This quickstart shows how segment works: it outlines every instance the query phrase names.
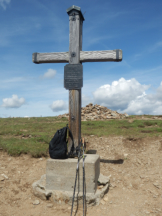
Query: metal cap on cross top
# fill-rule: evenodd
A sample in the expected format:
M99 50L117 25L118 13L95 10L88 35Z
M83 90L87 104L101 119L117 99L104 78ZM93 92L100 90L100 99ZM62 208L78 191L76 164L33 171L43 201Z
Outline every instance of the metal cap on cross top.
M82 20L84 21L85 20L83 15L81 11L81 8L77 6L73 5L66 10L69 16L73 16L73 12L76 12L81 15Z
M82 63L87 62L106 62L111 61L118 62L122 61L122 50L118 49L113 50L95 51L82 51L82 31L83 21L85 20L80 7L73 5L66 10L69 16L69 51L65 52L40 53L35 52L32 56L33 62L37 64L42 63L70 63L64 66L64 87L69 90L69 127L73 134L74 141L74 145L76 148L79 144L81 137L81 89L83 86L83 68ZM69 152L72 145L72 141L69 137L68 150Z

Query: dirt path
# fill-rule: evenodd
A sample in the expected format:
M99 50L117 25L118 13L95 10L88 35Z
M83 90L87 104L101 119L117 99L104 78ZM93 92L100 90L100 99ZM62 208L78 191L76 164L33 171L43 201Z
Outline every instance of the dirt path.
M133 140L125 140L122 136L109 138L98 138L94 136L85 137L85 139L88 143L88 148L97 150L97 154L99 154L101 158L100 169L102 174L109 176L111 175L110 181L111 185L109 192L99 205L88 208L87 215L91 215L95 216L99 215L118 216L136 216L151 215L162 216L162 138L149 138ZM46 165L46 159L44 158L35 159L27 155L22 155L19 157L12 157L1 151L0 154L0 216L16 216L55 215L70 215L70 206L57 204L53 203L49 200L43 201L35 197L32 193L32 183L39 179L45 173ZM34 200L39 200L39 205L33 205ZM81 208L76 215L82 216Z

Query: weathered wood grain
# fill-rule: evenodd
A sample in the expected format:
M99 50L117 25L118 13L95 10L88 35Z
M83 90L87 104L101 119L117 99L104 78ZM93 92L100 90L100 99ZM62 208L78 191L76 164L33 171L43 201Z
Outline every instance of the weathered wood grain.
M83 32L83 20L81 18L80 23L80 42L79 47L80 45L80 51L82 51L82 46Z
M73 62L78 62L79 56L80 58L80 62L84 63L85 62L98 62L117 61L122 61L122 50L114 50L96 51L80 51L80 57L77 50L75 49L70 49L70 52L64 52L46 53L33 53L32 59L34 63L66 63L70 62L72 64L78 64ZM72 53L72 51L76 52L76 57L71 57L71 55L69 59L69 53ZM119 52L119 58L117 58L117 52ZM81 45L81 40L83 39L80 39L80 43ZM77 59L77 61L74 60Z
M69 52L54 52L52 53L33 53L32 57L32 61L35 63L39 63L37 64L42 63L65 63L69 62Z
M69 63L72 64L78 64L80 61L80 15L75 15L75 19L77 20L73 21L72 18L70 19L69 26L70 33L69 34Z
M116 61L122 61L122 50L106 50L104 51L81 51L80 54L80 61L83 62L99 62ZM119 57L117 57L117 52L119 53Z
M81 89L79 90L69 90L69 127L72 132L74 140L74 143L75 149L77 145L78 146L80 138L81 138ZM70 137L69 136L68 147L68 152L70 152L72 144L72 141Z
M81 137L81 89L79 90L69 90L69 127L72 132L74 140L74 144L75 148L79 145L79 141ZM79 64L80 62L80 51L82 47L82 40L81 36L82 32L82 27L80 15L75 15L75 20L74 22L72 16L69 16L69 27L70 31L69 38L69 64ZM68 151L70 151L72 145L72 141L70 137L69 138L68 147Z

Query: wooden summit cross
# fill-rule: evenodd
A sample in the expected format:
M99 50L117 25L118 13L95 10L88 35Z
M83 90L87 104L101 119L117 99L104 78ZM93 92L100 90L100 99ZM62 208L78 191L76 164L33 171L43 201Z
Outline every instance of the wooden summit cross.
M69 63L64 68L64 87L69 90L69 128L71 129L74 139L74 143L75 147L79 145L79 141L81 138L81 89L83 86L83 69L82 62L94 62L117 61L122 61L122 50L117 49L117 50L93 51L82 51L82 29L84 17L81 11L80 7L74 6L74 5L67 9L69 17L69 26L70 30L69 37L69 52L41 53L33 53L32 58L33 62L38 64L41 63ZM69 140L68 151L70 151L72 143L70 137Z

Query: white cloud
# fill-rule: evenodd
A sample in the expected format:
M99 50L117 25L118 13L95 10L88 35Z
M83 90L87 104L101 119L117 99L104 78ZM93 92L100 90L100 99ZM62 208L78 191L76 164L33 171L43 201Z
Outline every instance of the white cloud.
M162 81L154 94L146 94L145 90L146 90L151 86L147 85L144 85L140 84L137 80L133 78L130 80L126 80L122 78L117 81L113 81L111 85L107 84L100 87L93 93L94 99L94 103L96 103L107 107L113 110L117 110L118 112L131 114L138 115L144 114L161 115L162 113Z
M40 76L40 78L45 79L49 79L55 77L56 73L56 70L51 69L47 69L49 70L45 73L44 74L43 76Z
M156 92L156 96L158 100L162 101L162 82L161 82L159 87L158 87Z
M157 89L155 94L147 94L149 95L144 94L139 97L136 98L129 103L128 106L123 112L127 112L129 114L135 114L137 115L144 114L161 115L162 113L162 81L160 85Z
M156 98L152 98L152 99L148 96L150 95L143 95L143 97L137 98L136 99L131 101L128 106L125 110L122 111L125 112L129 114L133 114L137 115L146 114L158 115L162 114L162 101L157 100Z
M6 9L7 6L6 5L10 3L10 0L0 0L0 5L5 11Z
M114 110L122 109L120 110L126 109L129 103L136 98L141 95L151 86L146 85L142 85L134 78L133 78L130 80L126 80L123 78L122 78L117 81L113 81L111 85L107 84L100 87L94 92L93 93L94 99L94 103L100 104Z
M18 108L22 106L25 102L25 100L26 99L22 98L19 99L17 95L12 95L12 98L7 98L3 99L3 104L0 106L7 108Z
M56 100L58 101L54 101L50 106L50 108L53 110L51 111L57 112L65 110L67 110L67 106L65 102L62 100Z

